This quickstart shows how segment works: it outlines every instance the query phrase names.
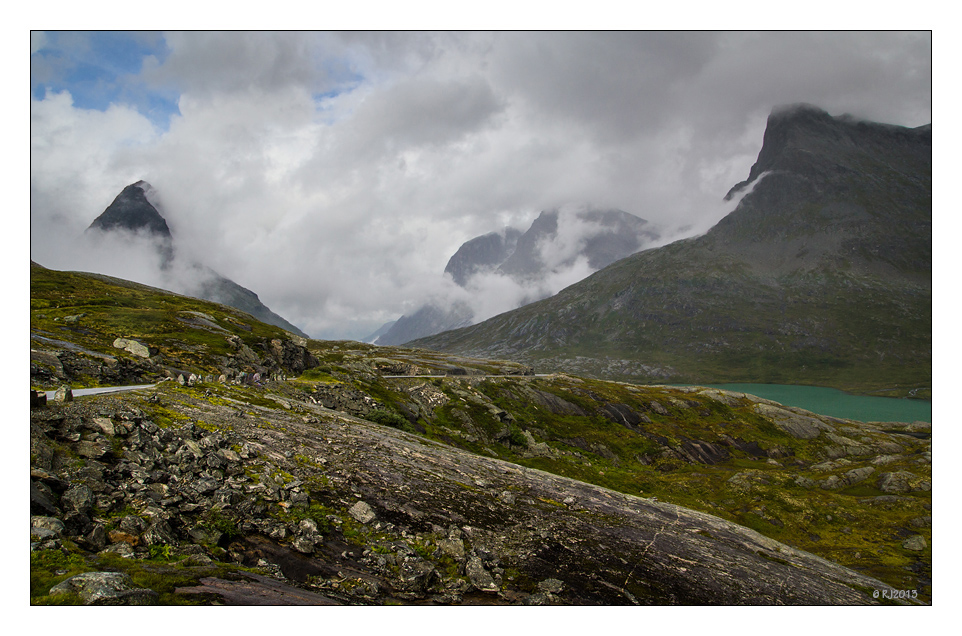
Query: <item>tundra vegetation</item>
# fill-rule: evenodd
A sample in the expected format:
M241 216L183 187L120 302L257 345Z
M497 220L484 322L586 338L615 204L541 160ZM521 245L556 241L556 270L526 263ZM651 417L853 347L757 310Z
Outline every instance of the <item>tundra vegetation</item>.
M931 426L927 423L872 423L826 417L747 395L711 389L629 384L560 374L538 375L521 364L413 349L299 339L233 309L101 276L49 270L31 265L31 388L36 389L158 382L153 388L36 405L31 411L31 603L346 604L856 603L931 602ZM152 352L145 358L115 346L117 339L137 340Z

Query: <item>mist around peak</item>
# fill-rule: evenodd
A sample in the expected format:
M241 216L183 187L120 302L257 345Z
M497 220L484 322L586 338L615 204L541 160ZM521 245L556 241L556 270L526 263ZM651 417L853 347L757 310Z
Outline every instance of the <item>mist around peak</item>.
M525 233L510 227L466 241L451 258L429 297L411 313L401 317L396 323L374 341L383 345L401 344L409 340L480 322L499 314L551 296L606 266L649 246L660 238L659 230L645 220L621 210L604 210L585 205L569 205L556 209L542 211Z

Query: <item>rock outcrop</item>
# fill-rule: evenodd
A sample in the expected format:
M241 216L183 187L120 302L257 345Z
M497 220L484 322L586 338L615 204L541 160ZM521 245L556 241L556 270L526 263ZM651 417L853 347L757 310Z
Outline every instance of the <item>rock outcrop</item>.
M201 388L171 394L162 385L143 394L91 398L32 411L31 452L36 459L32 480L32 549L57 550L67 540L89 552L150 559L165 551L184 560L183 571L231 562L261 569L261 574L233 580L228 572L202 578L177 593L219 597L222 602L292 604L422 602L445 604L483 602L541 604L854 604L874 602L872 590L889 590L883 583L714 516L659 501L629 495L452 448L307 402L288 402L288 408L245 405L241 411L231 402L206 400ZM49 593L72 589L88 602L117 603L155 602L155 594L131 588L126 580L92 573L66 580ZM159 424L150 411L159 404L165 413L181 413L176 423ZM80 451L85 443L105 450L96 458ZM79 466L70 453L84 457Z

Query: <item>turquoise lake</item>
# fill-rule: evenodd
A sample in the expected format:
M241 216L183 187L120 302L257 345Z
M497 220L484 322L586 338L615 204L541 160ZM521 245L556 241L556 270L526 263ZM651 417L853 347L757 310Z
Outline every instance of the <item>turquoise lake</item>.
M830 416L861 421L932 422L932 403L928 400L891 398L853 395L834 389L820 387L766 384L718 384L705 386L732 391L743 392L778 402L785 405L799 407L817 413Z

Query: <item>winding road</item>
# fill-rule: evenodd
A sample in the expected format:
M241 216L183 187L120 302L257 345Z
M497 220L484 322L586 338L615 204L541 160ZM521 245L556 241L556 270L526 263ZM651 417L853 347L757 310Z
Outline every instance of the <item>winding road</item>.
M122 386L102 387L79 389L72 390L73 396L78 397L88 395L92 395L108 393L129 391L155 387L156 383L151 384L133 385ZM56 390L45 392L48 400L53 400L56 394Z

